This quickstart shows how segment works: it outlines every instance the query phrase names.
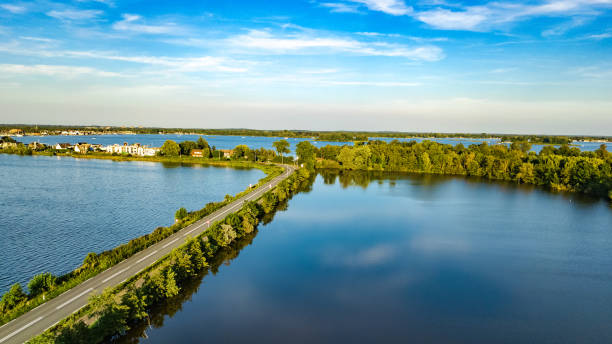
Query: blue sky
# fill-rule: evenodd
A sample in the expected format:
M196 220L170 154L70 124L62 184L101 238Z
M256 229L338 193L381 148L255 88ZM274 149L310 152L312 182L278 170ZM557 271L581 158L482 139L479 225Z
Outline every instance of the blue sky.
M83 124L194 127L238 127L279 129L436 131L595 134L612 135L612 0L455 1L435 0L406 1L402 0L166 1L78 0L71 1L0 1L0 123Z

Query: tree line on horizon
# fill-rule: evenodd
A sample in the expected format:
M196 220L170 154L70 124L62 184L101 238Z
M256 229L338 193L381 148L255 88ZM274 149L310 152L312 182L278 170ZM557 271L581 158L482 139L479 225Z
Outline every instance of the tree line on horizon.
M424 132L376 131L348 131L338 130L334 131L298 130L264 130L240 128L214 129L179 128L143 127L86 126L45 125L7 124L1 124L0 133L7 133L12 129L20 129L25 133L39 133L43 131L51 131L56 132L76 130L96 132L102 134L127 131L137 134L175 134L173 133L230 136L253 136L299 138L309 138L321 141L331 141L340 142L363 141L376 137L387 138L408 138L412 137L431 138L468 138L476 139L499 138L504 142L525 141L544 144L568 144L575 140L612 140L612 136L592 135L564 135L493 133L458 133Z

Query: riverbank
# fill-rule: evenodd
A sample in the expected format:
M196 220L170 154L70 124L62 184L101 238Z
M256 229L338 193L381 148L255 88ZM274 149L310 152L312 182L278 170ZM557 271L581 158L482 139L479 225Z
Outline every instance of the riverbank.
M161 303L178 295L184 285L210 267L208 262L215 261L223 249L252 234L259 223L271 218L277 210L284 209L288 200L305 184L310 183L308 170L300 169L278 184L278 186L267 192L257 202L251 201L247 203L239 210L212 224L200 234L174 250L141 272L115 287L104 291L100 296L93 297L87 306L30 341L32 343L78 342L97 343L115 334L125 332L132 324L147 320L150 309Z
M20 285L11 295L13 297L6 297L7 302L0 303L1 314L0 319L1 325L57 296L63 292L96 275L108 267L112 266L169 236L184 227L211 213L236 199L253 191L253 188L248 188L233 196L227 195L224 200L207 204L204 208L190 213L188 217L181 222L168 227L159 227L149 234L134 238L127 243L110 250L99 253L91 253L78 268L64 275L53 277L53 281L42 285L42 292L35 293L31 290L27 295ZM122 161L140 161L169 163L194 164L208 165L220 167L245 168L257 168L267 175L257 183L253 182L255 186L263 184L280 174L282 169L276 166L250 162L222 161L211 162L195 161L191 159L166 158L150 159L135 157L114 157ZM83 158L101 158L101 156L64 155L64 157ZM231 192L235 192L245 186L234 188ZM219 198L224 198L222 193ZM197 208L202 207L202 202ZM138 235L144 232L140 231Z
M199 164L203 165L214 166L238 168L256 168L261 170L265 173L272 172L269 168L272 164L249 161L245 161L211 158L205 158L186 156L149 156L114 155L100 152L91 152L86 154L64 153L58 153L52 154L45 152L31 151L31 154L25 155L41 156L71 157L77 159L96 159L118 161L139 161L150 162L173 163ZM0 149L0 153L23 155L17 153L5 151Z

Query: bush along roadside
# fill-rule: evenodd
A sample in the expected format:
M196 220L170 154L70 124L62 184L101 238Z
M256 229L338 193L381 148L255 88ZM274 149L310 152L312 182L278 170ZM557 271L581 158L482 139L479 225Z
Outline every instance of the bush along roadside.
M80 267L64 275L56 277L47 272L34 276L28 284L28 293L25 292L19 283L14 284L0 299L0 326L10 321L92 277L171 235L252 191L255 188L249 188L234 196L226 195L223 201L209 203L202 209L188 213L170 227L159 227L149 234L134 239L125 244L98 254L93 252L88 254ZM268 175L261 179L256 186L264 185L282 172L282 168L272 165L257 166Z
M87 306L44 333L32 339L28 343L98 343L124 334L131 326L137 326L144 321L148 321L149 313L153 308L179 295L183 287L206 271L211 268L210 262L218 261L220 256L225 255L224 250L242 239L251 237L259 224L278 210L285 209L288 200L296 193L307 188L312 181L311 174L305 169L300 169L256 202L252 201L245 204L238 212L230 214L222 220L215 223L202 234L190 240L142 272L117 287L107 289L100 295L92 296Z

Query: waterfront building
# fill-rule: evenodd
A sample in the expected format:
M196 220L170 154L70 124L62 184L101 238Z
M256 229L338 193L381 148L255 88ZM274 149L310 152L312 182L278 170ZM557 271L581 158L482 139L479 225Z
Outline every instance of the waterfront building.
M120 154L128 154L136 156L155 156L160 149L156 147L152 147L144 146L138 143L129 145L125 142L122 146L117 144L107 146L104 150L108 153L113 154L113 153Z
M202 158L203 156L203 150L201 149L192 149L190 153L192 154L189 154L193 157L197 157Z
M80 143L74 146L74 150L76 153L85 154L90 150L90 147L91 145L87 143Z
M72 148L72 145L69 143L58 143L57 145L56 143L55 149L59 150L70 149Z
M32 142L28 144L28 148L32 149L33 150L42 150L46 148L46 145L38 142Z
M232 150L220 149L219 151L223 153L223 157L228 159L231 158L232 155L234 151Z

